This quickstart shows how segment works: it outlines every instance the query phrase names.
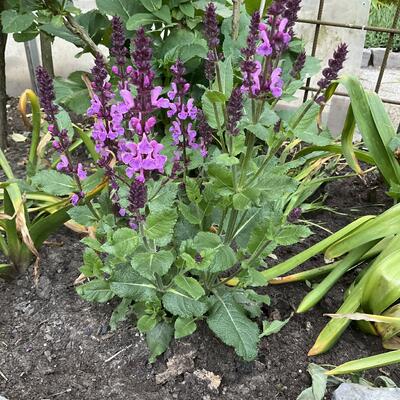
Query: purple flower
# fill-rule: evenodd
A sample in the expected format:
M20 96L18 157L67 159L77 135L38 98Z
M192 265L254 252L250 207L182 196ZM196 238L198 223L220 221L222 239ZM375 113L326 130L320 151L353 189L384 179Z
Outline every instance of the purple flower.
M111 56L115 57L116 63L117 63L116 74L122 78L123 77L125 62L126 64L126 59L128 52L127 48L125 46L125 40L126 40L124 32L123 23L121 18L114 16L111 21L112 25L112 47L110 48L110 52Z
M249 93L254 96L258 95L260 91L261 87L260 81L260 77L262 69L261 63L258 61L246 61L242 63L243 83L241 89L243 93Z
M82 181L86 179L87 177L87 173L84 169L81 163L78 163L77 170L77 174L78 178Z
M144 171L157 171L161 173L163 172L167 157L159 153L163 149L163 145L154 140L149 141L145 133L144 133L140 142L138 143L130 142L122 143L120 144L121 150L119 154L119 157L122 162L128 166L126 173L129 178L131 178L138 173L137 180L144 182L145 180Z
M37 78L40 103L46 115L45 120L54 124L55 120L55 115L58 111L58 107L54 104L55 96L54 88L52 79L44 67L38 66L36 70L36 78Z
M291 34L292 32L292 28L296 22L298 18L298 13L301 9L300 4L302 0L287 0L286 3L286 9L283 13L282 16L288 20L288 28L290 31Z
M327 88L333 81L337 79L340 71L343 67L344 62L346 59L348 52L348 47L346 43L341 43L335 51L332 58L328 62L328 67L322 71L323 78L317 83L321 91ZM323 95L316 100L319 103L323 102L325 99Z
M298 79L299 79L300 76L299 76L304 67L306 60L306 55L305 51L302 51L298 56L296 59L295 63L294 63L291 71L290 74L293 78Z
M73 206L77 206L80 200L80 198L78 194L73 194L70 199L71 203Z
M240 87L236 87L232 92L227 105L227 112L228 116L227 127L228 131L231 135L235 136L239 134L239 130L237 126L238 123L242 117L243 113L243 98L242 91Z
M278 98L282 96L282 90L284 82L281 78L282 69L281 68L277 68L275 69L274 69L271 75L270 81L270 85L269 87L272 94L275 98Z
M260 37L262 41L262 43L257 49L257 54L264 56L268 56L272 54L273 50L270 41L268 37L267 26L264 24L260 24Z
M297 208L292 209L287 218L288 222L293 223L297 221L301 216L302 212L302 209L299 207L295 207Z
M69 161L67 157L65 155L61 155L60 158L60 160L56 166L56 169L59 171L64 171L68 172L70 169Z
M216 13L216 6L211 1L207 6L205 10L203 22L204 26L204 34L206 38L209 49L213 50L217 48L220 42L219 37L220 31L219 33L219 28Z
M241 50L242 53L246 58L248 60L255 56L257 48L257 43L259 38L260 32L259 34L260 20L260 15L259 11L256 11L252 16L251 20L250 25L249 33L247 37L247 47Z
M130 212L135 213L140 209L144 207L147 201L147 189L146 185L142 182L137 180L134 180L130 187L128 198L129 204L128 208Z

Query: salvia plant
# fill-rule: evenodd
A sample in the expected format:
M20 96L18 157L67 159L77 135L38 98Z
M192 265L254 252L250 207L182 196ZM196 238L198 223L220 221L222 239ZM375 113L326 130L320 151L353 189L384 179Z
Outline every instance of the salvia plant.
M142 28L138 29L129 54L119 19L113 19L114 34L111 52L113 63L108 71L101 56L96 57L91 83L91 105L86 114L94 118L92 137L95 144L96 164L75 162L68 150L70 140L65 132L57 127L52 91L43 70L39 70L42 102L48 118L54 147L61 155L56 169L73 180L74 192L70 201L75 205L69 214L77 223L95 227L95 234L82 240L86 247L81 273L89 280L77 287L79 295L90 301L105 302L117 297L121 301L111 318L112 329L130 313L135 313L138 329L146 335L152 361L166 350L172 338L179 338L192 334L202 320L225 343L233 347L238 355L249 361L257 356L257 343L263 335L254 319L262 315L261 306L269 302L268 296L256 294L253 288L267 284L261 270L269 267L265 260L277 246L294 244L311 233L308 227L299 221L305 190L301 180L291 172L305 165L307 158L288 160L292 141L300 135L319 136L313 131L326 89L337 76L346 58L347 47L340 44L319 82L320 90L296 112L276 111L279 100L291 100L296 90L301 87L309 63L303 51L293 53L293 31L300 0L278 0L271 5L264 19L257 10L251 17L245 45L238 54L225 55L215 6L212 2L206 6L203 23L208 50L204 66L205 84L192 85L187 78L185 66L179 58L170 66L170 82L164 87L159 85L157 70L153 68L151 40ZM85 185L88 180L107 182L108 186L95 202L90 201ZM233 278L238 280L235 288L225 284Z

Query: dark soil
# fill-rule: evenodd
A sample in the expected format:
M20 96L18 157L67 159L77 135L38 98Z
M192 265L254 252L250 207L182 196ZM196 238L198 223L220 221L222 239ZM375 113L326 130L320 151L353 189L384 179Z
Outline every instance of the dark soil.
M363 334L353 328L348 329L334 349L321 357L307 358L307 352L327 321L323 314L336 311L343 297L344 290L354 277L354 273L344 278L314 310L303 315L295 315L279 333L263 339L257 361L246 363L236 356L233 350L220 342L203 326L191 337L173 343L172 347L154 364L147 363L148 353L144 339L133 326L131 320L123 323L119 331L109 332L108 321L115 304L90 304L80 299L75 292L73 282L79 274L83 248L77 235L63 228L41 251L41 278L37 288L33 286L31 273L10 284L0 283L0 394L11 400L81 400L109 399L118 400L166 400L175 399L190 400L295 399L302 390L311 384L306 369L309 362L336 365L349 360L382 352L380 340ZM346 214L342 215L325 212L314 213L310 219L335 232L361 214L379 213L390 205L378 180L373 175L367 183L355 178L333 183L325 187L320 194L327 193L326 204ZM263 318L287 318L309 290L305 283L266 288L265 292L271 296L272 303ZM297 246L280 250L277 255L280 260L289 257L326 236L326 232L315 227L315 235ZM26 146L13 144L6 154L16 163L21 163ZM393 368L385 368L375 374L387 373L395 382L400 383L400 371ZM167 361L170 361L170 369L179 372L177 376L158 375L167 369ZM324 261L317 256L307 266L321 265ZM156 383L156 376L166 378L164 383Z

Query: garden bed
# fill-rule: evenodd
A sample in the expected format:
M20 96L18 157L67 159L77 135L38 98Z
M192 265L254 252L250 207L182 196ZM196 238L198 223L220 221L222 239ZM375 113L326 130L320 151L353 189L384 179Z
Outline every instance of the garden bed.
M250 399L278 399L295 400L299 393L311 383L306 369L309 362L337 365L352 359L382 352L379 338L367 336L352 328L347 330L335 348L327 354L310 359L306 353L328 319L322 314L337 311L345 289L356 273L342 280L314 310L304 315L295 315L279 333L263 339L257 360L250 363L244 362L235 355L233 349L224 345L203 326L191 337L173 343L170 349L153 364L147 363L148 352L144 339L128 320L115 332L109 332L108 321L115 304L90 304L80 299L74 289L73 282L79 274L83 249L78 236L64 229L50 239L41 252L41 277L37 289L33 285L31 272L12 284L0 283L0 393L10 400L41 399L136 399L140 400L161 399L225 399L229 400ZM378 180L372 176L366 183L357 178L331 183L321 190L328 194L325 204L347 214L343 215L324 212L314 213L310 219L335 232L360 215L380 212L390 205ZM263 319L283 319L289 317L309 289L304 283L279 287L268 287L263 291L271 296L271 306L264 310ZM327 232L314 228L315 235L299 245L275 253L279 259L286 258L326 236ZM15 163L20 162L26 153L26 146L13 143L7 153ZM388 373L393 380L400 384L400 372L394 368L384 368L379 374ZM13 105L9 110L13 119L11 130L18 131L16 111ZM316 257L307 266L321 265L324 260ZM170 374L164 374L168 362Z

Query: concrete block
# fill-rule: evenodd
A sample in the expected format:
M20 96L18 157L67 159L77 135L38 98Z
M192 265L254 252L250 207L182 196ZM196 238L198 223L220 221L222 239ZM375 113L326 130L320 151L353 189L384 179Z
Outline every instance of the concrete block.
M400 400L400 389L396 388L373 388L366 386L356 384L343 383L339 387L333 394L332 400L396 400Z
M385 52L386 51L385 48L372 48L373 66L376 67L380 67L382 64Z
M373 63L372 56L372 50L370 49L365 49L363 50L362 59L361 68L366 68Z
M398 52L391 52L388 59L387 66L388 69L400 69L400 53Z

